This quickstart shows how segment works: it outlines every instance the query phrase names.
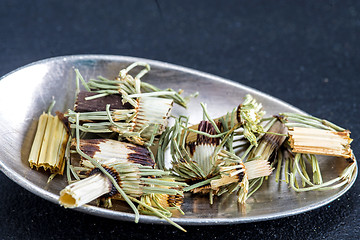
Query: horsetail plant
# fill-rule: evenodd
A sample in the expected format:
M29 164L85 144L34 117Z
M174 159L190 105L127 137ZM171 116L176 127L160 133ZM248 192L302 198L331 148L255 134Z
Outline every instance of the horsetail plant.
M134 62L124 69L120 70L118 76L113 80L108 79L104 77L100 76L96 79L91 79L87 82L84 81L81 75L78 70L76 71L77 75L77 82L81 81L87 91L96 93L95 95L86 97L86 100L89 100L97 98L111 95L116 94L121 94L123 98L127 98L130 95L134 96L134 95L142 93L146 95L143 96L155 96L172 99L175 103L181 106L186 108L188 102L192 96L185 98L181 97L182 89L177 92L170 88L162 90L152 85L152 84L141 81L140 79L150 71L150 64L143 62ZM129 72L139 66L144 67L134 78ZM198 94L194 94L195 97Z
M112 176L127 195L138 198L145 194L152 194L183 195L179 187L187 185L173 181L169 181L168 177L169 173L164 171L132 162L124 156L124 158L103 160L97 160L108 173ZM102 174L98 168L92 167L94 168L89 168L84 179L73 183L66 187L60 194L60 203L66 207L77 207L89 202L101 196L106 198L115 196L118 192L107 177ZM100 181L98 185L96 185L96 181ZM99 193L96 196L95 193Z
M85 112L79 113L79 118L81 122L80 129L82 132L103 133L118 133L119 140L126 139L137 144L143 145L150 141L153 134L160 135L165 129L172 107L172 100L168 99L153 97L140 97L135 103L134 108L126 109L115 109L111 110L111 104L106 104L105 111ZM67 116L70 123L70 128L75 128L75 116L77 112L70 110L68 110Z
M216 160L220 169L221 179L211 180L211 187L215 192L219 196L225 193L230 194L237 191L238 199L238 203L244 204L248 197L249 187L249 180L256 179L261 177L268 176L272 173L272 168L270 167L270 163L266 160L259 160L249 161L244 163L241 158L223 149L219 154L216 155Z
M184 200L184 195L179 194L173 195L168 194L164 193L150 193L152 194L148 194L142 195L140 201L144 203L157 209L164 215L168 217L170 217L176 212L181 214L184 215L184 213L181 209L181 206ZM140 213L148 215L153 215L153 213L143 206L139 204L138 208ZM176 188L175 184L173 187L167 186L161 186L159 187L166 188ZM171 178L168 179L163 179L165 180L173 182L175 180Z
M249 94L245 95L242 103L223 116L215 119L211 118L204 103L201 104L204 119L197 124L190 126L188 117L182 116L174 117L174 125L167 126L174 102L186 109L189 98L181 97L182 90L165 89L163 90L141 80L150 70L150 65L144 62L135 62L120 71L117 77L111 80L101 76L86 82L76 68L76 99L73 109L69 109L65 114L59 113L55 116L50 115L53 103L48 112L41 115L33 144L28 161L31 167L50 169L51 173L50 180L57 174L62 174L65 167L68 184L60 193L59 204L67 208L79 207L94 201L102 202L101 206L111 207L114 200L126 202L135 214L135 222L139 221L139 214L157 216L184 231L185 230L169 218L176 214L185 214L181 209L184 199L184 192L209 195L209 203L213 203L215 197L231 194L237 194L237 203L244 204L261 186L274 169L276 182L284 181L296 192L319 190L329 190L339 188L350 182L356 173L357 163L350 145L352 141L349 131L328 121L311 116L295 113L283 113L265 119L262 104ZM335 156L347 160L348 165L337 178L324 181L317 155ZM171 168L165 164L165 153L172 156ZM139 67L143 67L135 77L129 73ZM281 179L283 169L285 179ZM80 82L84 87L80 91Z
M289 139L291 148L294 153L304 153L313 154L334 156L343 157L347 159L353 159L352 152L350 146L352 139L350 139L350 131L343 131L341 132L310 128L300 127L294 127L289 129Z
M180 124L183 124L177 119L173 129L171 145L171 151L173 158L172 166L171 170L173 174L183 181L187 182L190 186L186 187L183 191L190 191L194 193L208 193L210 189L210 182L214 177L217 178L218 168L216 167L212 157L216 148L219 144L219 137L210 137L199 133L196 143L185 144L185 136L187 135L182 134L182 129ZM214 127L209 121L201 121L199 125L198 132L202 132L206 134L216 136ZM186 126L182 125L182 126L186 128Z
M209 117L205 109L204 105L202 105L204 113L209 121L213 121L213 125L216 123L220 122L224 133L225 132L237 125L239 129L241 126L242 130L240 134L248 140L252 145L256 146L257 144L255 133L263 133L264 130L261 124L261 121L265 113L262 108L262 104L258 102L250 94L246 94L243 101L237 108L223 116L213 120ZM186 138L186 142L194 142L197 137L195 131L190 131L189 132ZM195 130L198 128L198 125L194 125L189 128ZM219 129L216 133L220 133ZM227 147L231 148L231 144Z
M118 196L129 204L134 211L135 215L135 222L137 222L139 217L139 212L133 202L134 202L146 208L156 216L164 219L181 230L185 230L155 208L137 199L144 195L154 194L183 195L181 190L186 184L169 180L169 172L152 168L153 161L146 148L126 143L116 143L112 140L80 139L79 117L79 113L75 114L76 134L74 143L77 155L79 155L77 159L81 159L81 172L86 177L79 181L72 183L61 191L59 201L64 207L77 207L87 203L101 196L107 198ZM121 144L123 151L116 151Z
M331 190L342 186L351 180L357 167L357 163L350 146L352 140L350 137L350 131L336 125L326 120L317 118L312 116L294 113L281 113L284 123L287 127L289 132L289 143L287 147L293 154L291 168L288 179L286 175L286 181L295 191L299 192L315 190ZM317 155L321 155L341 157L347 160L349 164L341 174L336 178L323 183ZM312 172L309 174L306 168L307 163L311 166ZM302 184L300 188L296 176L300 177ZM312 173L312 181L310 177ZM289 169L286 166L286 171Z
M273 158L275 154L285 140L287 135L287 129L281 121L274 117L274 121L270 121L269 126L268 132L263 135L260 139L260 142L258 146L254 148L250 151L245 163L249 163L253 161L265 161L269 163L272 168L274 158ZM264 177L253 178L249 183L249 192L246 198L248 198L262 186L264 179Z
M207 120L202 121L197 126L197 130L187 127L187 121L178 120L172 129L178 129L176 135L174 130L174 132L171 144L172 144L173 162L172 170L176 176L185 181L190 185L183 190L195 193L200 193L205 194L209 193L210 203L213 203L213 195L220 195L225 192L223 185L227 187L233 183L239 184L243 189L247 189L248 173L246 173L246 180L242 181L242 174L245 170L244 166L241 162L235 163L239 158L233 153L226 151L223 147L232 137L234 130L238 127L239 123L231 125L233 129L220 133L220 121L209 121L210 118L207 113L206 109L203 105L204 114ZM248 165L249 169L250 179L260 174L260 176L268 175L272 172L259 170L264 165L266 170L267 161L263 163L257 162L256 166L252 164ZM190 142L185 136L188 136L187 131L195 132L197 137L195 141ZM230 168L237 173L229 177L228 168ZM227 162L225 159L236 159L236 161ZM236 189L232 190L226 189L227 192L232 192ZM179 134L182 127L183 131Z
M49 171L54 174L49 180L50 180L57 174L62 175L65 167L65 162L64 158L66 149L67 142L69 138L69 135L66 128L63 123L57 115L51 115L51 111L56 101L53 101L49 108L47 113L44 112L39 118L36 132L28 160L31 168L35 168L37 169L42 168Z

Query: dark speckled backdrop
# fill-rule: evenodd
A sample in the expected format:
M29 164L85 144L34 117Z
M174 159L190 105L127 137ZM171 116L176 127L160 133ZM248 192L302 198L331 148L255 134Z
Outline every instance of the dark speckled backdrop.
M163 1L133 1L105 0L101 1L37 0L27 1L1 0L0 5L0 76L21 66L45 58L73 54L106 54L136 56L168 62L192 68L224 77L252 87L288 102L311 114L328 119L351 130L354 141L353 148L356 155L360 154L359 88L360 84L360 1ZM34 195L18 186L0 173L0 239L93 239L97 238L140 239L295 239L360 239L360 184L358 180L351 190L331 204L310 212L291 217L265 222L225 226L187 227L189 233L185 234L170 226L137 224L130 222L113 221L63 209Z

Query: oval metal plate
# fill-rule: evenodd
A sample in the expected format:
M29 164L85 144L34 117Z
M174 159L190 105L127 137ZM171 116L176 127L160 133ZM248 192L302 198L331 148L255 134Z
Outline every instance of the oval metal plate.
M200 96L192 100L187 111L177 107L172 112L176 114L185 114L189 116L191 122L196 123L203 118L199 102L205 102L212 117L218 117L233 109L241 102L245 94L249 93L262 103L268 115L272 115L281 112L303 112L284 102L246 86L212 75L162 62L130 57L101 55L76 55L48 59L31 64L18 69L1 78L0 86L0 169L12 180L33 193L52 202L57 203L60 190L66 186L65 176L58 176L47 185L48 174L43 172L30 169L27 160L36 128L36 120L43 111L47 109L53 97L56 101L55 110L63 111L72 107L75 97L75 77L74 68L78 68L86 80L100 75L110 78L116 76L121 69L136 61L146 61L151 65L152 71L142 79L161 88L183 89L187 95L198 91ZM339 189L321 192L296 193L284 183L276 183L272 175L263 185L247 202L246 208L239 206L234 198L216 198L214 204L210 206L207 197L192 196L188 195L182 208L186 215L174 215L173 220L184 225L196 225L240 223L267 220L294 215L320 207L334 200L346 192L353 184L357 175L357 171L350 183ZM108 218L133 221L135 216L125 204L115 204L115 208L110 210L90 205L77 208L79 211ZM325 180L337 177L347 164L343 159L331 157L323 158L320 165ZM152 216L141 216L140 222L164 223L164 221Z

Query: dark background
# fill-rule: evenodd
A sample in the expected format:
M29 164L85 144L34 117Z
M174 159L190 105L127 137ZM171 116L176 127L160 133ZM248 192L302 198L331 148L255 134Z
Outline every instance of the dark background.
M330 120L352 131L354 153L360 154L359 88L360 64L360 1L167 1L163 0L153 1L96 1L40 0L24 1L2 0L0 4L0 76L19 67L41 59L62 55L83 54L105 54L133 56L163 61L207 72L242 83L279 98L313 115ZM141 224L104 219L65 209L40 198L25 190L0 173L0 239L92 239L96 238L153 239L167 238L172 239L298 239L358 239L360 235L360 185L359 181L344 195L325 207L295 216L266 222L221 226L186 226L187 234L180 232L172 226Z

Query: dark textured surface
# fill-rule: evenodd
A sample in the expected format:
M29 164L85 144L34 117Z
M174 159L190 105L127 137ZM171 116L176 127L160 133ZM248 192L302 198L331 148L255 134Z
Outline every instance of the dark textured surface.
M360 154L359 88L360 64L360 2L356 1L147 1L34 1L21 1L5 0L0 2L0 76L21 66L37 60L60 55L96 53L135 56L168 62L215 74L247 85L286 101L307 112L334 122L351 130L354 141L353 148L356 155ZM266 222L225 226L187 226L188 234L183 234L171 226L138 224L110 220L87 215L59 207L28 192L7 178L4 174L0 174L0 239L62 239L129 238L148 239L174 238L233 239L358 239L360 235L360 184L358 180L351 190L331 204L316 210L295 216Z

